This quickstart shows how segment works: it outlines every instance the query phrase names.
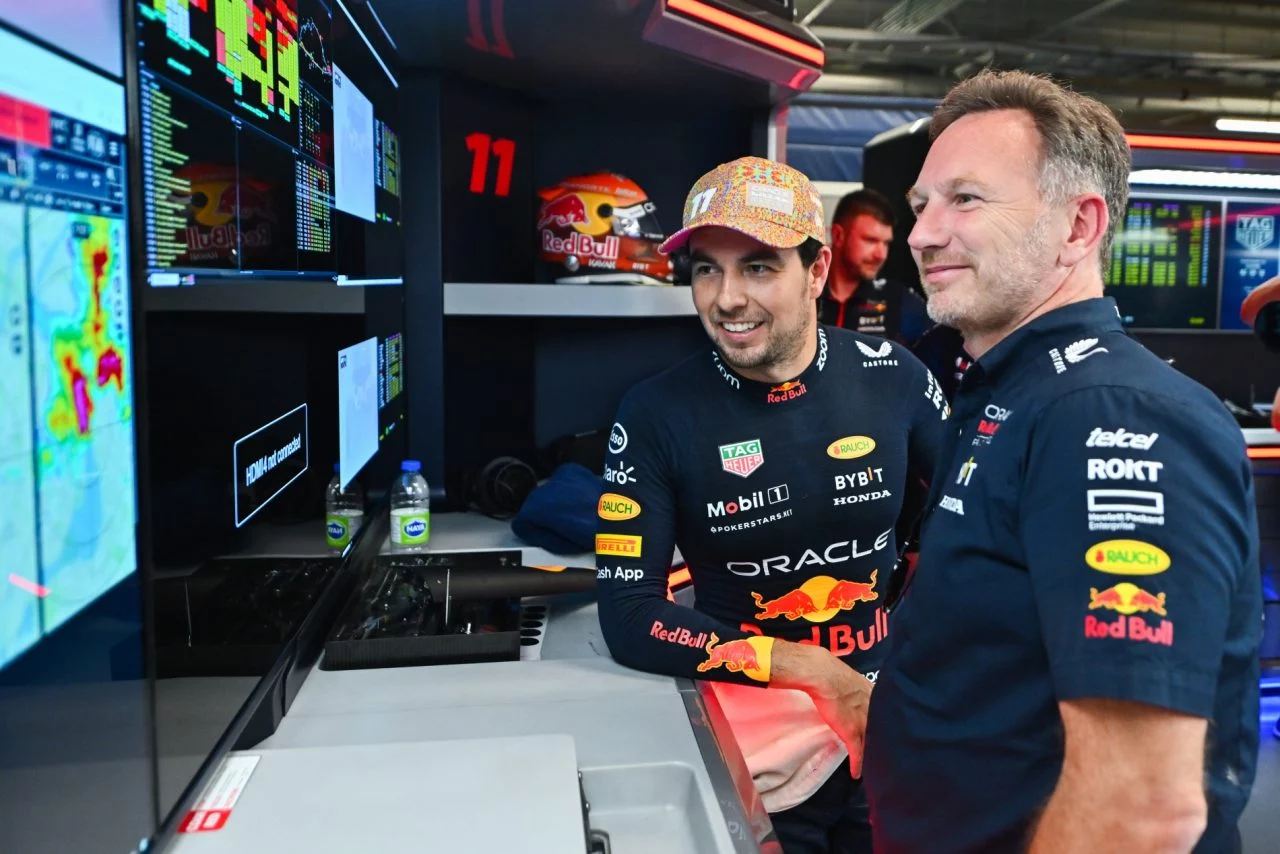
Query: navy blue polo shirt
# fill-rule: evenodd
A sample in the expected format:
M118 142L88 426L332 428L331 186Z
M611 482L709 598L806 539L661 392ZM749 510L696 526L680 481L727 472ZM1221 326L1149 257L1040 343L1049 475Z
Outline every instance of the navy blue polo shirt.
M1241 432L1218 400L1125 334L1111 299L1092 299L1053 311L1020 328L976 362L960 384L923 531L916 573L891 618L890 647L871 702L864 770L878 854L1023 851L1035 818L1056 788L1064 754L1059 702L1085 698L1127 699L1211 720L1207 765L1210 823L1198 851L1219 851L1244 807L1254 777L1258 745L1258 648L1261 630L1261 585L1252 479Z

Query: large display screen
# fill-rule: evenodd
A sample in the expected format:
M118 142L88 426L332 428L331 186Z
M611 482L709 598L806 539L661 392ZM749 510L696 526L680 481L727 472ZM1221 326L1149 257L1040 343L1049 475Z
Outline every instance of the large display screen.
M1280 215L1280 200L1233 200L1227 202L1225 225L1221 328L1241 330L1249 329L1240 319L1240 311L1244 298L1257 286L1280 274L1280 230L1277 226Z
M137 6L148 275L152 286L192 285L215 277L317 278L350 285L395 284L402 282L397 80L339 0L328 6L323 0L142 0Z
M0 669L136 570L133 398L126 204L125 92L122 85L0 28L0 402L0 539L5 557L0 585Z
M1110 261L1105 277L1106 293L1115 299L1126 327L1191 330L1217 328L1221 279L1220 255L1223 199L1133 195L1130 199L1125 219L1117 225Z

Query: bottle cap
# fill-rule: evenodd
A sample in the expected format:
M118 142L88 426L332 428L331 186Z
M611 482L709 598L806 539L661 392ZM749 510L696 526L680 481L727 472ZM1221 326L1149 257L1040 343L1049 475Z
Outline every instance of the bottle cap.
M414 460L405 460L402 464L402 471L411 472L416 472L420 471L421 467L420 461Z
M341 466L340 462L336 462L333 467L334 474L340 474Z

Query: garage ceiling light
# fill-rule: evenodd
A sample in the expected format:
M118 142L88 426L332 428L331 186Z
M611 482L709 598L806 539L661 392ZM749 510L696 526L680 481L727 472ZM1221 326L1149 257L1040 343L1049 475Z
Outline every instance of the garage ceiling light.
M1280 193L1280 175L1192 170L1158 169L1136 170L1130 174L1129 181L1131 185L1178 186L1252 190L1262 190Z
M1216 130L1227 132L1254 133L1280 135L1280 121L1228 118L1218 118L1215 123Z

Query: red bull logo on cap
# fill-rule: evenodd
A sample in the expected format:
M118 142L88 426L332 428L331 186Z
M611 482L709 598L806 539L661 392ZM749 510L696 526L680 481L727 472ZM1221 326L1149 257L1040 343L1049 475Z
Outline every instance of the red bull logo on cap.
M1090 588L1090 598L1089 609L1094 610L1103 608L1127 615L1138 613L1152 612L1160 616L1167 616L1165 605L1166 597L1164 592L1154 595L1128 582L1123 582L1100 592L1095 588Z
M758 620L775 619L781 617L791 620L803 619L816 623L828 621L842 611L852 609L859 603L876 601L879 597L875 590L878 570L873 570L868 582L840 580L827 576L816 576L809 579L797 589L767 601L757 592L751 594L759 611L754 618Z

